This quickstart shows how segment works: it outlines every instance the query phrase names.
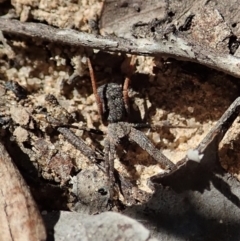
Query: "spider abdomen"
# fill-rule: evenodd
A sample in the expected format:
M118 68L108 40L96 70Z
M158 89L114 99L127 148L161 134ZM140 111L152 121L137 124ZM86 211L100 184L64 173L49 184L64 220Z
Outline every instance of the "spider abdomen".
M113 123L126 120L126 111L123 99L122 88L122 86L116 83L109 83L103 85L98 88L98 93L102 102L103 112L103 118L109 122L109 123Z

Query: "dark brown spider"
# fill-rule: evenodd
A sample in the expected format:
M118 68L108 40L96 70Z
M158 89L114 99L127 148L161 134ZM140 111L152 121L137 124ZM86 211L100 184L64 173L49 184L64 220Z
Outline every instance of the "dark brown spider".
M98 110L104 124L108 124L107 134L105 138L104 145L104 155L106 170L109 177L111 187L114 183L114 157L116 153L116 146L120 144L122 138L127 137L131 141L136 143L159 163L162 168L169 171L176 169L176 165L169 160L166 156L161 153L146 136L145 134L137 129L143 126L141 123L131 123L127 122L129 114L128 91L128 87L130 83L130 79L128 76L125 80L123 86L115 83L108 83L101 86L97 88L94 74L90 59L88 59L88 65L92 84L93 90L98 106ZM133 57L130 64L132 69L135 61Z

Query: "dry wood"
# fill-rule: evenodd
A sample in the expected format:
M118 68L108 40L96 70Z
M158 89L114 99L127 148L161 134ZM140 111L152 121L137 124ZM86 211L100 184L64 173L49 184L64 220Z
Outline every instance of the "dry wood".
M37 38L48 41L65 45L79 47L83 46L107 51L122 52L140 55L162 56L199 63L232 75L236 77L240 77L240 59L231 55L213 51L204 47L188 41L174 34L170 33L167 39L163 39L159 36L160 40L152 41L145 39L130 39L132 40L114 37L104 37L68 29L58 29L39 23L23 23L19 21L2 18L0 18L0 30L4 33L28 37Z
M41 241L46 240L46 233L44 225L41 217L37 207L35 203L25 182L9 156L3 145L0 143L0 209L0 241L13 241L11 240L26 241L30 240Z

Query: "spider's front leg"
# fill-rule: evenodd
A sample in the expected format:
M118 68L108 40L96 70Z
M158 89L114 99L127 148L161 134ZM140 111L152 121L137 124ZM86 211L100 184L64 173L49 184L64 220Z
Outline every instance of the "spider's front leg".
M138 130L133 127L131 127L129 134L129 139L137 143L141 148L149 153L149 155L153 157L160 165L163 169L172 171L176 169L176 165L167 158L161 151L156 148L153 144L147 137L144 133Z
M92 132L96 134L103 134L102 132L94 129L83 127L79 127L72 124L74 120L72 116L67 111L67 110L62 107L59 103L55 96L50 94L45 97L45 99L48 107L51 107L51 112L46 113L46 121L54 128L65 137L66 140L70 143L92 162L96 163L101 170L105 171L98 163L98 161L103 159L103 157L101 153L97 152L84 142L83 139L75 135L69 128L81 129L84 130Z

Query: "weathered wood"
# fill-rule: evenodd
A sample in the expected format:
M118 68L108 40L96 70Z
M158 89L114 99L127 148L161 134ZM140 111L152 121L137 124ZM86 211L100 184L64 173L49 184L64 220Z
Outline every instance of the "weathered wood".
M1 142L0 145L0 241L11 241L15 240L22 241L41 241L46 240L46 233L44 225L41 216L37 207L32 197L29 189L18 170L13 163L7 152Z
M107 51L122 52L140 55L161 56L170 57L181 60L196 62L232 75L236 77L240 77L240 59L229 54L220 53L188 41L181 37L170 33L167 39L160 39L155 41L151 41L146 39L130 39L132 40L114 37L104 37L68 29L59 29L38 23L23 23L19 21L2 18L0 18L0 29L3 33L12 34L18 36L22 36L36 38L59 44L78 47L88 47Z

